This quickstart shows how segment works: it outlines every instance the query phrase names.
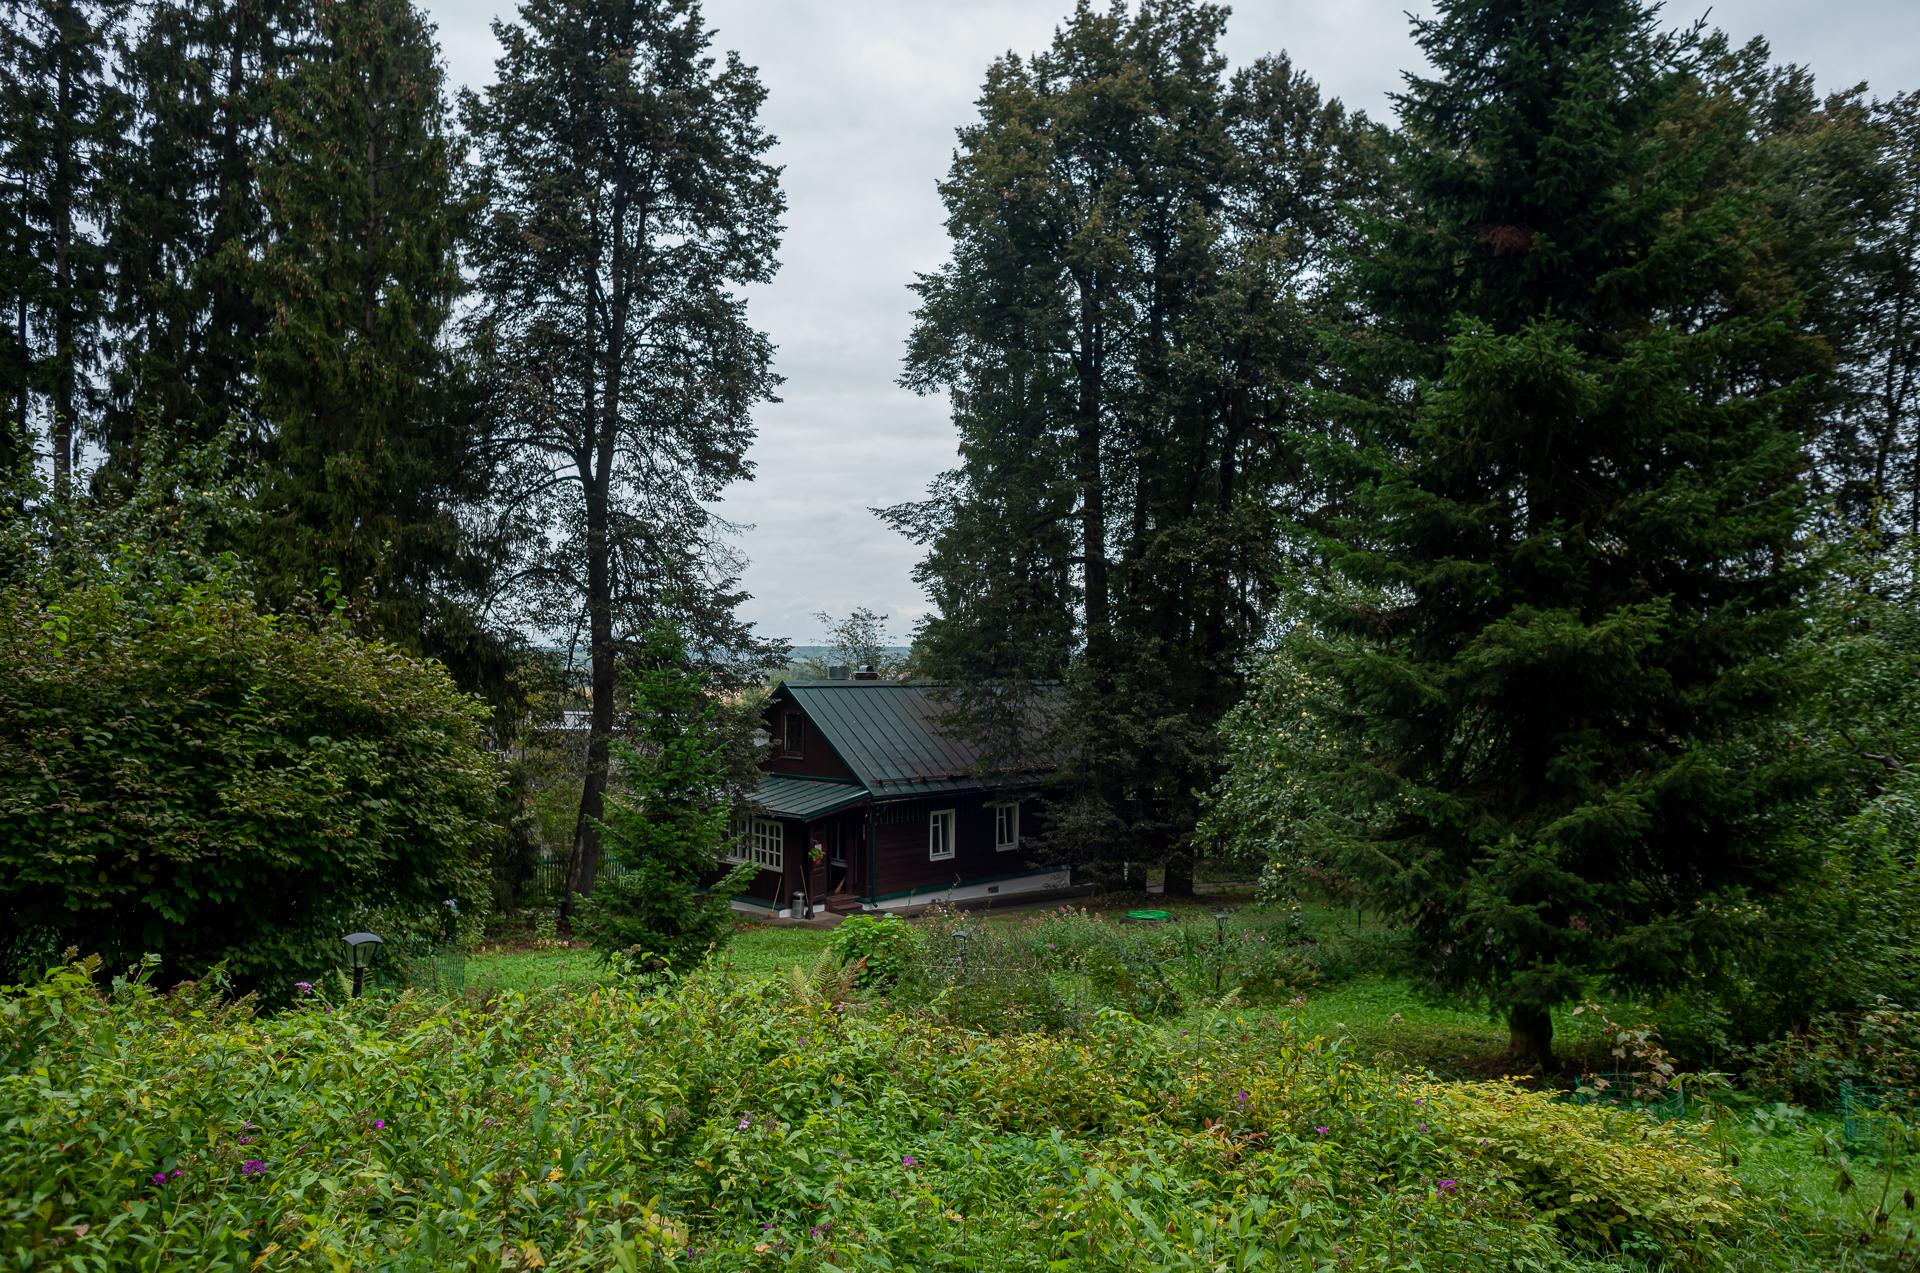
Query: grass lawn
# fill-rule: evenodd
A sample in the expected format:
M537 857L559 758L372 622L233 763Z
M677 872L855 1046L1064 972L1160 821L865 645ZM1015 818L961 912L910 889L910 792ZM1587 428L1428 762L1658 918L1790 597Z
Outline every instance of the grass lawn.
M597 955L583 946L487 948L467 958L465 980L468 990L484 994L501 991L529 992L550 986L595 984L607 974ZM831 932L822 929L743 923L737 927L735 940L719 958L745 979L780 974L793 964L810 965L826 944Z

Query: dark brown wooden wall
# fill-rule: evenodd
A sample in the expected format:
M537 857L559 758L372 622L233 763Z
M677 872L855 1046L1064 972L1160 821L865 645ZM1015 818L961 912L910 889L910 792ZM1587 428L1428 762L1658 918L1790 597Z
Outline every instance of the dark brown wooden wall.
M885 895L908 889L927 889L950 886L955 882L1018 873L1038 865L1023 846L1039 829L1037 802L1030 798L1021 800L1022 848L1001 853L994 848L994 820L989 797L977 793L893 802L876 806L878 820L878 864L876 894ZM933 861L928 855L929 821L932 811L949 808L956 811L955 857Z

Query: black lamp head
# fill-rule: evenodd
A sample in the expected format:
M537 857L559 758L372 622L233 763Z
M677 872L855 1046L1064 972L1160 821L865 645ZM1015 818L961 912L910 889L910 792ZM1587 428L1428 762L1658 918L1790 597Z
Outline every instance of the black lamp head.
M357 932L345 936L343 940L349 947L352 966L358 968L371 967L383 940L375 934L364 932Z

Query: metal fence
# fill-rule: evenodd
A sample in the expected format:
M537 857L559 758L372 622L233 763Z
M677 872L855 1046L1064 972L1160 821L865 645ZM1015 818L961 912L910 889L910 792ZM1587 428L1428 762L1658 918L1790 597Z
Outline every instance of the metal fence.
M563 858L541 859L534 863L532 873L523 894L523 899L527 904L557 903L560 899L566 883L567 860ZM629 873L628 868L617 862L606 860L601 863L599 879L617 879Z

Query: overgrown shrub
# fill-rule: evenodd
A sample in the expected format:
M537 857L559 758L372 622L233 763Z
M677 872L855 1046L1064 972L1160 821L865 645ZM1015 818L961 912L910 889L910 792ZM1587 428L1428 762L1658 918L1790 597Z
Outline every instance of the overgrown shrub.
M313 969L338 955L340 934L362 925L371 907L433 919L450 896L482 912L498 775L481 739L482 706L456 689L441 666L357 637L335 618L263 615L230 573L155 579L144 561L127 559L16 583L0 591L0 925L0 981L35 975L34 954L71 945L120 967L157 952L163 978L195 978L222 962L237 983L281 993L297 969Z

